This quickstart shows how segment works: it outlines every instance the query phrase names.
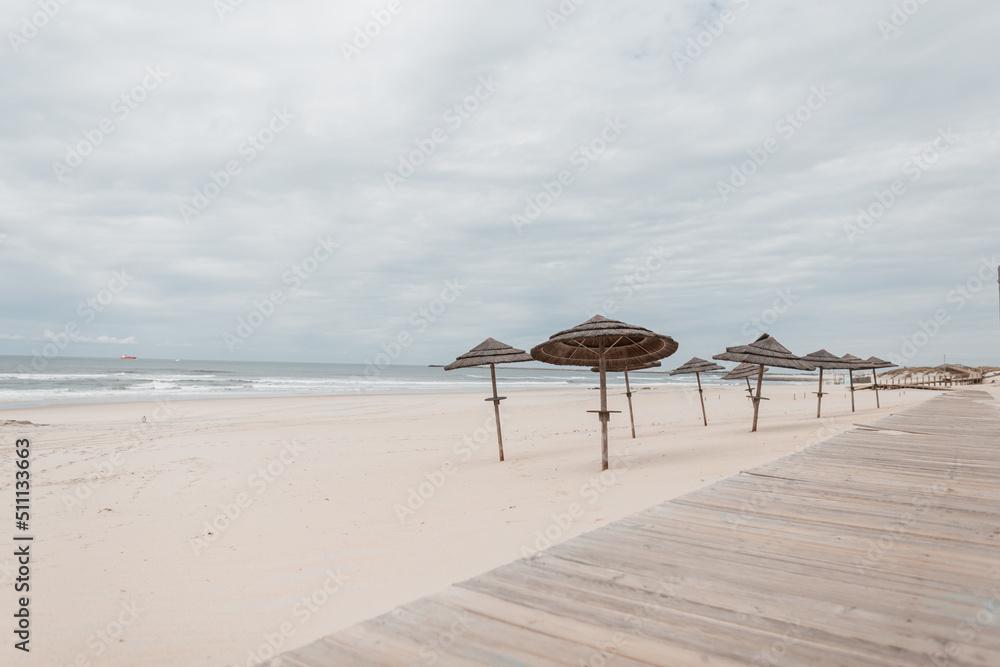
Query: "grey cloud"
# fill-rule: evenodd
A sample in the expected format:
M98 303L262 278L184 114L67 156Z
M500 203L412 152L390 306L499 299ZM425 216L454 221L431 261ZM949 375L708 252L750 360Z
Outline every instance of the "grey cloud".
M0 275L4 280L0 353L22 353L45 331L79 319L76 304L100 291L111 271L127 266L137 279L91 323L84 321L75 354L105 354L84 339L136 340L138 353L153 357L176 345L186 357L360 361L407 326L412 313L432 301L446 279L461 278L469 289L407 349L403 362L440 363L491 334L524 347L583 320L606 299L620 298L618 317L675 335L687 353L705 357L746 336L747 322L768 309L779 289L793 289L799 300L768 329L795 352L823 348L883 356L941 306L997 249L998 94L993 79L997 8L985 2L928 3L887 41L875 25L892 4L855 1L822 6L785 2L586 3L552 30L545 14L559 3L411 3L350 63L339 47L384 4L243 3L220 20L209 3L181 2L168 7L70 3L18 53L0 58L4 112L0 120ZM935 362L942 351L973 364L995 358L996 300L984 287L913 362ZM444 114L491 74L501 83L393 193L384 178L437 127L448 129ZM239 351L230 354L221 339L259 300L279 288L288 300ZM519 235L510 219L566 168L575 181ZM114 120L114 129L61 184L51 168L105 118ZM342 247L297 289L281 278L326 234ZM682 73L673 58L726 7L737 16ZM653 246L669 248L672 258L626 299L615 288ZM950 126L960 140L913 182L901 166ZM581 173L573 161L575 151L598 136L606 119L619 117L629 128ZM853 244L845 231L896 178L908 188ZM233 159L242 170L188 223L178 211ZM781 146L724 202L719 186L772 136ZM123 118L111 106L158 65L170 74ZM240 147L284 107L296 117L249 161ZM815 85L833 93L789 138L775 124L804 104ZM2 21L13 30L34 5L19 3Z

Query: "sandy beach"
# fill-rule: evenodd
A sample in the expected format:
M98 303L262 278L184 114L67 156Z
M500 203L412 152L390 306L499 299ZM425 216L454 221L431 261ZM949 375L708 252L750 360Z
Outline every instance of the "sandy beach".
M4 439L31 438L35 481L32 606L35 641L27 665L250 665L418 597L662 501L803 448L843 430L929 398L932 392L882 391L882 410L876 410L872 392L857 393L858 412L851 415L849 393L841 386L829 386L822 420L816 420L813 385L765 385L759 433L749 433L751 406L740 386L706 389L709 427L703 426L694 388L634 388L637 439L631 439L626 412L611 421L611 469L600 474L598 420L591 414L598 392L580 389L511 392L503 405L506 463L498 462L491 404L472 394L310 397L56 406L0 411ZM0 559L4 585L14 577L13 558ZM627 410L622 391L611 391L609 408ZM13 456L3 451L3 468L11 469Z
M373 626L355 629L362 664L384 648L385 666L441 667L445 657L410 663L466 611L486 620L455 647L456 662L524 667L679 665L658 647L676 643L696 666L740 667L762 642L789 642L799 616L815 621L799 649L755 664L856 665L902 665L895 647L915 651L909 664L1000 665L1000 600L967 565L1000 554L999 422L969 389L1000 397L999 88L994 85L1000 3L888 2L594 3L564 0L487 3L413 1L128 3L27 0L8 4L0 138L0 443L0 611L7 618L0 667L289 667L272 659L374 618ZM935 530L902 536L911 486L951 483L950 464L980 472L948 488L957 498L922 516ZM835 567L855 568L835 530L843 518L857 540L910 545L842 589ZM635 658L610 651L618 617L652 598L658 637L637 637ZM629 515L663 504L693 507L692 492L725 499L685 513L652 541ZM815 448L810 479L748 471L840 435L843 449ZM513 562L469 606L417 602ZM976 635L995 657L952 630L974 604L990 605L991 629ZM682 598L661 601L682 556L697 576ZM602 527L610 537L589 561L568 541ZM754 562L746 538L729 538L733 520L757 513ZM748 508L747 499L792 497L796 514ZM922 541L960 536L963 543L920 553ZM346 667L347 645L315 658ZM880 583L913 582L882 599ZM554 546L566 554L519 561ZM530 611L544 590L554 607ZM787 495L760 493L765 477ZM903 424L853 431L886 418Z

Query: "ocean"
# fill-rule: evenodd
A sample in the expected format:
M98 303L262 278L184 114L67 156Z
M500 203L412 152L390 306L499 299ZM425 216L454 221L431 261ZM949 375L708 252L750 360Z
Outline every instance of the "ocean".
M45 360L43 369L32 367L32 357L0 356L0 408L25 407L61 403L85 403L268 396L307 396L311 395L469 392L490 393L490 367L465 368L446 372L440 367L393 365L374 373L375 369L353 364L214 361L59 357ZM515 364L497 367L498 389L505 390L598 386L597 374L586 368ZM630 380L634 386L685 386L694 384L694 376L670 376L665 372L630 372ZM622 373L609 373L609 387L625 387ZM702 375L703 384L733 384L717 375Z

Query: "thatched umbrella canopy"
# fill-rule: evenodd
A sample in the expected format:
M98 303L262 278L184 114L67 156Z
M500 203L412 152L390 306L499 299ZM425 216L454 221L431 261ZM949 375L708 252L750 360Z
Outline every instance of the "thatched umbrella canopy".
M876 397L877 408L880 408L880 404L878 390L877 374L876 369L881 368L886 368L897 367L898 365L891 362L880 359L874 356L870 356L865 362L872 371L873 379L873 386Z
M817 418L821 417L821 406L822 396L825 395L823 391L823 369L848 369L854 366L850 362L846 362L841 358L836 356L824 349L821 349L817 351L804 356L802 359L811 363L819 369L819 385L817 393L818 398L817 411Z
M753 389L750 383L750 378L756 376L759 370L757 365L743 362L722 377L725 379L745 379L747 384L748 398L753 402ZM764 367L764 372L767 373L770 369ZM761 397L763 401L768 399Z
M879 368L889 368L898 367L898 365L888 361L883 360L874 356L872 356L865 360L864 360L866 367L878 369Z
M661 366L660 361L638 366L630 365L623 365L619 363L609 363L606 372L623 372L626 386L626 395L629 408L629 412L632 438L636 438L632 405L632 393L630 389L629 378L628 373L631 371L642 370ZM592 367L591 372L600 372L600 367Z
M607 408L606 373L610 364L620 364L624 366L640 366L668 357L677 350L678 344L669 336L658 334L641 327L595 315L589 320L575 327L556 333L546 342L532 348L530 355L536 360L557 365L598 366L600 377L600 408L598 412L602 427L602 471L608 468L608 442L607 425L611 412Z
M504 461L502 437L499 409L499 402L507 397L498 396L496 381L495 364L502 363L513 363L531 361L531 356L524 351L505 344L490 337L466 353L460 356L452 363L444 367L446 371L459 368L489 365L491 373L493 396L484 400L494 403L500 462Z
M792 353L775 339L765 332L756 341L748 345L728 347L725 353L714 355L712 359L751 363L759 366L757 378L756 396L754 398L754 414L751 432L755 432L757 427L763 375L765 366L787 368L811 371L816 369L811 363L804 361Z
M753 364L744 362L745 363L741 363L732 370L722 377L724 379L740 379L749 378L758 374L758 366ZM771 369L765 368L765 372L767 372Z
M847 363L847 369L849 372L850 383L851 401L852 412L855 412L854 386L853 379L853 370L858 370L866 368L864 360L851 354L846 354L840 359Z
M694 357L684 364L670 372L670 375L695 374L698 386L699 395L703 416L703 424L707 427L707 419L704 402L702 386L700 380L700 373L718 370L724 370L723 366L696 357Z

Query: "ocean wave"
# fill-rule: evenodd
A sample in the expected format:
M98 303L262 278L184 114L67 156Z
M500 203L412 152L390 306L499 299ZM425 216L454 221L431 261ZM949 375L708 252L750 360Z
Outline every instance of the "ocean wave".
M71 373L0 373L0 381L4 380L13 379L24 381L40 381L45 382L78 379L87 379L112 377L106 373L91 374L87 373L81 373L77 374Z
M122 364L116 359L54 359L48 368L51 372L15 373L17 363L30 363L30 359L0 358L0 403L4 408L27 404L145 401L163 398L192 399L220 397L342 395L346 394L489 393L491 373L485 368L463 369L445 373L438 367L395 365L380 369L375 378L364 375L370 368L363 365L244 362L193 363L143 362L139 365ZM538 369L499 367L497 371L498 386L507 391L558 388L592 389L598 385L598 376L587 368L561 369ZM692 376L672 377L657 372L631 375L632 387L653 386L693 387L695 383ZM624 377L620 372L608 375L608 387L615 391L624 390ZM701 379L705 385L734 383L706 376Z

